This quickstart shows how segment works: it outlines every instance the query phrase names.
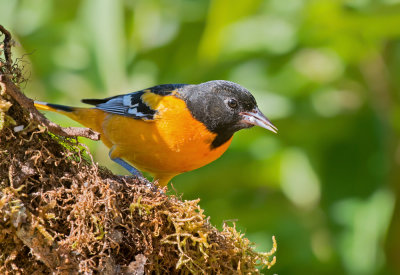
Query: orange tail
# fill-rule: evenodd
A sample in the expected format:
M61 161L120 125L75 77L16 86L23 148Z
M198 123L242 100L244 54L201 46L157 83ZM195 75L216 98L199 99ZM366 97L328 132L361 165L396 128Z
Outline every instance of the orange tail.
M101 128L102 123L106 115L106 113L98 109L90 108L85 108L73 107L62 105L54 104L43 102L35 101L34 104L37 109L42 110L56 112L64 115L80 123L86 127L90 128L99 133L103 135L103 131Z

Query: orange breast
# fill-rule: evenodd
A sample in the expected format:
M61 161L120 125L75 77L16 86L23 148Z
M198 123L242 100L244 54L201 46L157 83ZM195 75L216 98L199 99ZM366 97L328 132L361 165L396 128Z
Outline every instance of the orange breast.
M119 157L125 159L139 169L145 171L152 173L156 177L171 177L184 172L196 169L213 161L222 155L230 145L231 139L221 146L214 149L210 149L210 144L215 139L216 134L209 132L201 122L195 120L187 108L183 100L172 95L168 96L160 96L150 93L144 95L144 100L149 104L151 108L158 110L155 120L139 120L119 115L109 114L105 117L101 128L104 135L104 142L107 146L112 147L112 157Z

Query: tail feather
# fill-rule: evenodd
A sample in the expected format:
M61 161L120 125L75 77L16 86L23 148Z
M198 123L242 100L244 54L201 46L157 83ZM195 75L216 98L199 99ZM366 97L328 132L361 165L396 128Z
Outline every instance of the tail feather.
M78 122L86 127L88 127L102 134L103 134L102 128L102 124L107 114L99 109L93 108L86 108L74 107L44 102L35 101L34 104L36 108L40 110L56 112L64 115Z
M37 109L42 110L52 111L56 112L60 111L65 112L72 112L76 109L74 107L66 106L65 105L53 104L45 102L35 101L34 104Z

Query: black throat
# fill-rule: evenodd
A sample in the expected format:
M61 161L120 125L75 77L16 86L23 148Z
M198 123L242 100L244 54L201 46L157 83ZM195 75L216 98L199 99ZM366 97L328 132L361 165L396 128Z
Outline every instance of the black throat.
M224 144L233 136L233 132L231 132L225 131L227 132L223 132L217 133L217 136L216 136L211 144L211 149L215 149Z

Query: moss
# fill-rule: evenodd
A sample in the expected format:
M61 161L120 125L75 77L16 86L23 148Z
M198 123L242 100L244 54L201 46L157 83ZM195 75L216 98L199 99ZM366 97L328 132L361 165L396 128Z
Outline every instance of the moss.
M41 266L41 261L34 254L29 257L29 252L15 235L18 227L29 222L33 229L44 238L43 246L54 246L56 253L73 255L79 272L99 271L105 268L107 258L112 257L115 265L126 268L135 260L135 256L140 254L146 257L145 271L149 273L172 273L178 271L184 273L258 273L257 267L262 266L270 267L275 259L270 259L274 251L265 254L254 252L251 242L233 228L225 224L221 232L211 225L198 204L199 200L183 201L174 196L167 196L155 188L149 188L146 182L139 182L136 178L115 176L105 169L97 166L83 157L78 142L67 140L63 140L70 148L60 144L59 140L38 129L23 133L14 133L9 127L1 131L0 152L0 193L0 240L14 240L1 243L0 272L8 272L33 270Z

